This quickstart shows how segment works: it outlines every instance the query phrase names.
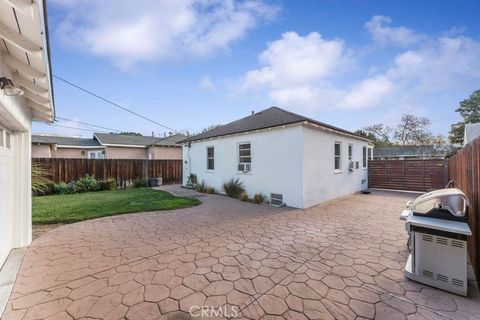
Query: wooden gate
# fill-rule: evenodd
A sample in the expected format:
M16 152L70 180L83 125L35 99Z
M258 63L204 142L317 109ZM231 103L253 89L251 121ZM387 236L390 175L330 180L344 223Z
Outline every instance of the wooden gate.
M427 160L369 160L369 188L375 188L417 191L427 191L444 188L448 181L448 175L447 160L439 159L431 159Z

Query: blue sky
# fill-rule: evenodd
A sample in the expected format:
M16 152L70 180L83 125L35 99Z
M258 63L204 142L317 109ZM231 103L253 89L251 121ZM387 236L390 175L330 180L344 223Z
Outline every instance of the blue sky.
M355 130L371 123L384 123L394 127L404 112L429 117L433 123L431 129L436 134L447 134L451 123L460 120L454 111L459 102L480 86L480 21L476 15L480 8L479 1L277 1L271 0L233 1L208 0L196 1L116 1L114 7L107 1L71 0L48 0L53 73L175 129L195 132L212 124L223 124L274 105L350 130ZM58 116L121 130L160 134L167 130L116 108L54 79L56 112ZM86 126L66 121L59 121L55 124L77 128L69 129L34 123L34 133L91 136L92 132L80 130Z

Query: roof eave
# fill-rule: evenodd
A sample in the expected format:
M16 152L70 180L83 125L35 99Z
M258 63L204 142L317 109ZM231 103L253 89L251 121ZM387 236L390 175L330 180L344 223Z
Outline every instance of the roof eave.
M299 124L305 124L309 123L314 126L318 128L322 127L322 128L331 132L335 134L340 134L349 136L353 138L374 143L370 139L357 135L351 132L345 130L341 130L331 127L325 125L315 121L305 120L301 120L299 121L295 121L279 125L262 127L257 129L242 131L226 134L221 134L203 138L195 139L195 136L176 142L179 144L183 144L205 140L229 136L236 135L244 133L257 132L263 130L277 128Z

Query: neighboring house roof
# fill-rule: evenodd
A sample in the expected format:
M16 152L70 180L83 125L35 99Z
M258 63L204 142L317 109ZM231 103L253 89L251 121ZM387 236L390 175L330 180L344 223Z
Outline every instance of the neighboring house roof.
M188 142L217 137L233 134L263 129L307 121L338 132L352 135L363 140L369 140L361 136L357 135L352 132L297 114L285 110L277 107L272 107L243 118L194 136L188 138L179 142Z
M174 134L174 135L164 138L159 141L155 143L155 146L178 146L178 144L177 143L187 138L185 135L181 134Z
M159 146L177 146L176 143L181 140L182 140L186 137L181 134L177 134L163 138L156 137L140 136L135 136L114 134L96 133L94 135L99 141L103 145L108 145L131 146L144 146L146 147L154 145Z
M79 146L90 147L97 146L101 147L106 146L123 146L127 147L132 146L137 147L161 146L180 147L177 142L186 138L186 136L181 134L177 134L163 138L140 136L133 136L113 134L95 133L93 138L85 138L65 137L41 135L32 135L32 143L39 144L55 144L63 146Z
M68 137L52 136L36 135L32 135L32 143L39 144L55 144L65 146L84 146L88 147L97 146L101 147L100 143L97 140L93 139Z
M115 134L94 133L94 137L96 137L102 145L110 145L133 146L147 146L152 145L164 138L141 136L135 136Z
M449 152L451 148L445 147L441 147L433 145L414 145L410 146L393 146L375 147L373 150L373 154L374 158L388 158L411 157L445 157Z
M477 138L480 137L480 123L467 123L466 125L465 123L464 140L464 145L465 145L471 142Z

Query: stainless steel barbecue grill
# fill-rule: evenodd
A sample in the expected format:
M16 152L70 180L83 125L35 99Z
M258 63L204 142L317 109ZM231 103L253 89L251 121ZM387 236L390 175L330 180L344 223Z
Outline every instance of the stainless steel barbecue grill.
M405 269L405 275L410 279L462 295L467 295L467 236L472 235L467 220L469 202L467 196L458 188L448 188L427 193L408 203L406 209L400 215L406 219L406 229L409 234L409 242L410 254Z
M423 195L408 203L407 204L407 210L411 211L415 215L448 220L460 221L464 222L467 221L467 208L469 205L468 199L464 193L458 188L451 188L447 189L442 189L430 192Z

